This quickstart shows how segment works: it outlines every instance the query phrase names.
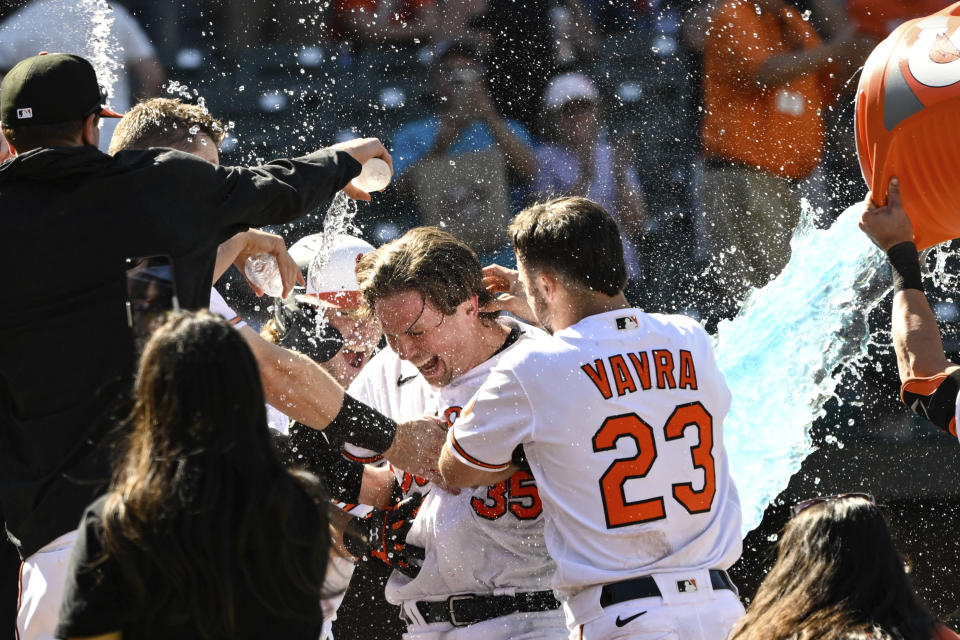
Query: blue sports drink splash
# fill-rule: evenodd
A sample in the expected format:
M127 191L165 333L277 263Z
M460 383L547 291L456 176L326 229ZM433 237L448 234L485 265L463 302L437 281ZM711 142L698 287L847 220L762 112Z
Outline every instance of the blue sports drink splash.
M823 413L826 402L835 394L841 371L866 357L870 334L867 319L872 308L884 298L888 280L874 277L885 262L884 256L859 229L858 222L864 205L858 203L845 210L829 230L814 228L811 207L805 206L803 218L791 241L792 257L780 275L766 286L751 293L735 318L719 324L715 347L719 366L724 373L732 394L732 405L724 426L724 440L742 504L744 535L760 523L765 508L785 487L813 447L808 430Z

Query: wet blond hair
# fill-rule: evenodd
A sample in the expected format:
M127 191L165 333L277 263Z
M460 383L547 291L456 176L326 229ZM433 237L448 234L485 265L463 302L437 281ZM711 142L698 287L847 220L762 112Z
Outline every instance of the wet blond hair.
M189 152L194 148L198 134L206 134L218 147L226 135L226 129L222 122L212 116L204 106L185 103L178 99L164 98L152 98L139 103L129 110L118 124L112 138L109 150L111 155L123 150L136 149L147 149L153 147L168 147Z

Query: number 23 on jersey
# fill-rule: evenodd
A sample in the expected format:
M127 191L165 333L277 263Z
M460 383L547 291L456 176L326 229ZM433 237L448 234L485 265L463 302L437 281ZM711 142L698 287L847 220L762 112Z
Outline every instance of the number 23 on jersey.
M637 453L634 457L616 459L606 470L599 481L606 519L607 528L615 528L658 520L666 517L664 498L660 496L629 502L625 499L624 486L628 480L647 477L658 456L654 428L633 412L606 418L592 439L593 452L604 452L616 449L618 439L631 438L637 446ZM692 482L680 482L672 484L672 498L692 514L710 512L716 491L715 464L712 452L713 444L713 419L700 401L676 406L663 427L664 437L667 442L683 438L687 427L697 428L700 442L689 449L694 469L703 469L704 483L702 489L694 489Z

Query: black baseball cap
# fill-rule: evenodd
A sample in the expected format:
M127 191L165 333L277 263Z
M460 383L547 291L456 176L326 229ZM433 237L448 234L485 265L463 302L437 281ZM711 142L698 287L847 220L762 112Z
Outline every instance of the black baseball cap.
M107 97L105 90L99 85L95 71L91 63L82 57L71 54L41 54L18 62L7 74L0 85L0 120L7 128L14 128L18 125L51 124L80 120L96 113L105 117L122 117L122 115L104 107Z

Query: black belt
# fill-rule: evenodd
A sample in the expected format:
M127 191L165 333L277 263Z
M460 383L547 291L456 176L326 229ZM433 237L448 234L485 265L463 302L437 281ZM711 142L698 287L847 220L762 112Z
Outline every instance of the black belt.
M537 591L535 592L521 592L514 595L475 595L471 594L450 596L446 601L418 601L415 605L426 623L448 622L455 626L460 627L518 612L540 612L558 609L562 605L556 599L552 591Z
M650 575L603 585L599 604L603 607L635 599L651 597L658 597L662 595L654 579ZM713 589L726 589L736 592L736 588L726 572L722 570L709 570L710 581ZM677 585L678 592L691 592L697 590L697 586L693 580L678 580Z

